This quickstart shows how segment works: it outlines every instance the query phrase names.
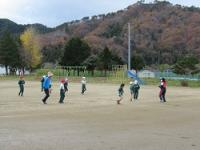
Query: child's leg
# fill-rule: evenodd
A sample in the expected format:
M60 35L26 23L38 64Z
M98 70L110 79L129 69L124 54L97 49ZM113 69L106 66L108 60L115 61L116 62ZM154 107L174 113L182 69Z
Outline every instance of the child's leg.
M84 87L84 94L86 90L86 84Z
M82 93L83 95L86 90L86 87L83 83L82 88Z
M49 94L49 89L44 89L45 95L45 96L42 100L45 105L46 103L46 102L50 95Z
M22 85L21 90L21 96L23 96L24 91L24 87Z
M80 93L84 94L84 85L82 85L82 92Z
M64 102L65 94L63 91L62 98L62 104Z
M59 103L63 103L65 95L65 94L62 90L60 93L60 99Z
M134 100L133 99L133 93L134 92L130 91L131 94L130 101Z
M138 96L139 92L137 90L135 94L137 95L135 95L135 99L138 99Z
M162 96L163 94L163 101L166 102L165 96L166 92L166 90L164 90Z
M123 97L121 95L119 100L117 100L117 104L120 104L121 100L122 102Z
M164 100L163 99L162 94L162 89L159 94L160 101Z
M20 89L19 96L23 96L23 88L20 84Z
M135 100L137 96L135 95L137 94L135 90L134 94L134 98Z

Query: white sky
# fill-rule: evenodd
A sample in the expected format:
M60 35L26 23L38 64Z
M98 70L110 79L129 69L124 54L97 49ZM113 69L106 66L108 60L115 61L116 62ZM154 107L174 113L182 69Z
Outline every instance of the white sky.
M48 26L53 27L69 21L80 19L86 16L91 16L106 13L112 12L125 8L130 5L133 4L139 0L0 0L0 18L7 18L15 22L20 24L37 23L41 23ZM192 6L200 7L200 0L169 0L171 3L176 4L180 4L186 6ZM146 0L146 2L151 2L154 0Z

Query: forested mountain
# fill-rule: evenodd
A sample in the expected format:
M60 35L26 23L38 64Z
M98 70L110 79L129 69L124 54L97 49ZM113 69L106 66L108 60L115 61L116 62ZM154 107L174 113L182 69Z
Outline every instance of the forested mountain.
M7 19L0 19L0 37L1 37L3 33L8 31L9 32L13 34L19 35L20 34L28 27L32 26L34 28L40 33L42 34L43 33L51 32L55 30L51 28L49 28L41 24L36 23L36 24L21 25L17 24L14 22Z
M139 2L117 12L88 17L84 17L83 19L69 22L63 24L54 28L48 28L39 24L31 25L34 27L41 33L40 37L41 45L46 46L52 45L54 46L63 44L71 38L74 37L80 37L86 41L90 46L93 53L97 53L98 51L103 50L106 46L114 52L126 60L127 54L127 37L128 23L131 23L131 46L133 53L141 56L147 65L167 63L172 64L176 62L178 58L190 53L200 57L200 8L190 7L185 7L178 5L173 5L167 1L161 2L156 1L156 2L150 4L146 4ZM0 35L7 29L14 33L21 33L28 25L18 25L8 20L2 19L4 20L0 20Z
M4 32L8 31L14 34L15 34L23 32L24 28L24 26L23 25L19 25L7 19L0 19L0 38Z

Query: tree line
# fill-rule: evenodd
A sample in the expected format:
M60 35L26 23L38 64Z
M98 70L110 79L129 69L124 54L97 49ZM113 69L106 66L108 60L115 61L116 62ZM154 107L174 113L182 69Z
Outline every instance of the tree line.
M5 67L5 69L6 75L11 74L16 74L17 70L19 73L24 74L26 68L27 69L31 71L36 68L40 66L42 56L41 55L41 49L38 38L37 37L37 32L33 29L35 28L28 28L19 36L15 36L10 33L6 31L3 35L0 40L0 64Z
M103 51L99 53L92 53L90 47L87 42L86 42L80 38L76 37L70 39L64 46L60 45L56 46L41 47L39 39L37 33L33 28L27 28L19 37L15 36L8 32L4 33L0 40L0 64L5 67L6 75L10 74L14 74L18 71L23 74L27 68L30 72L40 67L47 62L50 63L56 63L57 65L68 66L86 66L88 70L93 72L96 69L103 70L107 71L112 69L112 65L120 65L124 64L123 60L117 54L113 54L106 46Z
M14 74L18 71L24 75L25 70L29 70L31 73L34 69L41 68L43 64L48 63L64 66L86 66L88 71L94 74L94 70L100 70L105 72L105 76L109 70L111 70L113 65L122 65L127 63L127 61L118 55L114 50L110 49L106 46L103 49L95 51L93 49L87 42L79 37L73 37L64 44L44 46L42 46L38 34L34 28L28 28L19 36L15 36L6 31L0 39L0 64L5 67L6 75L10 74ZM171 69L176 73L181 74L195 74L200 72L199 61L198 57L191 54L184 57L177 58L176 64L175 62L171 67L167 67ZM145 58L137 53L133 53L131 61L132 63L131 65L134 70L138 71L149 65L145 63Z

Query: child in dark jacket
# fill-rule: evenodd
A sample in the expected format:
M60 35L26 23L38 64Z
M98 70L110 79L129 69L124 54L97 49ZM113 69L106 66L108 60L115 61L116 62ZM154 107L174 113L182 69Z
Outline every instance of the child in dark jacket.
M161 80L160 87L159 85L160 90L159 94L160 102L166 102L166 97L165 99L166 91L167 83L165 79L166 78L162 78Z
M64 84L65 93L66 92L68 92L68 78L66 78Z
M60 85L60 98L59 102L60 104L64 103L65 93L65 89L64 85L65 81L66 80L62 79Z
M120 104L121 100L122 102L124 91L124 89L123 89L125 85L123 82L120 86L120 88L118 90L118 94L120 99L118 101L117 99L117 104Z
M24 91L24 87L25 81L23 76L20 76L20 80L18 82L18 86L19 84L20 91L18 95L21 96L23 96Z
M135 80L133 86L134 100L137 100L138 99L139 91L140 87L137 80Z
M84 77L82 77L81 84L82 86L81 87L82 91L81 89L81 93L83 96L86 90L86 78Z

